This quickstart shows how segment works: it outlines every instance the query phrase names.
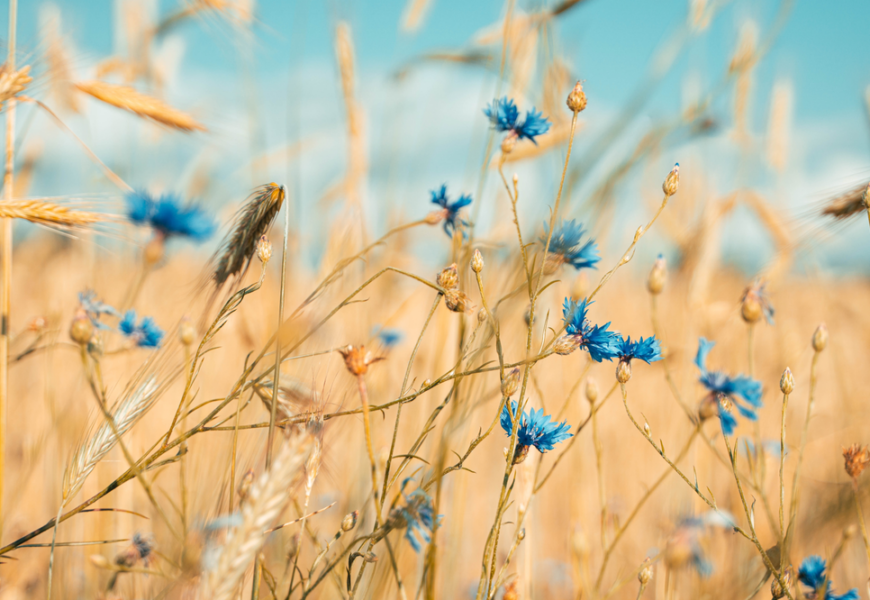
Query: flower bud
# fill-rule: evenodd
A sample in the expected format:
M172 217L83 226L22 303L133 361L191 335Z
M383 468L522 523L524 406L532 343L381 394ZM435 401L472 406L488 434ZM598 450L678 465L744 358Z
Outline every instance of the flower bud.
M436 278L436 282L438 285L446 290L457 289L459 284L457 266L455 263L439 272Z
M189 347L195 342L196 334L196 330L191 321L188 317L184 317L179 326L179 339L183 345Z
M428 378L424 380L422 384L421 389L426 389L430 387L431 387L432 383L431 379L428 379Z
M567 98L566 103L570 110L575 113L581 112L586 108L587 102L586 96L582 88L582 84L579 80L575 85L573 89L569 94Z
M262 235L259 240L256 247L257 258L264 264L268 263L272 255L272 245L267 236L266 235Z
M95 331L87 345L87 351L89 355L96 359L98 359L104 355L104 344L101 336L100 336L98 331Z
M526 533L525 528L523 528L518 532L517 537L518 541L522 541L526 538Z
M672 196L677 193L679 184L679 163L675 163L675 165L666 178L662 187L664 193L668 196Z
M371 353L366 351L364 346L357 346L349 345L337 351L343 356L347 370L353 375L360 376L366 374L369 366L374 363L384 359L381 357L373 357Z
M557 339L553 348L555 353L559 355L568 355L575 351L579 347L579 343L573 336L565 335Z
M512 152L516 144L518 138L516 133L510 132L502 141L500 146L502 154L506 155Z
M814 332L812 339L812 345L815 352L820 352L824 350L828 341L828 331L825 324L821 323Z
M597 400L599 396L599 389L597 383L595 379L589 378L586 385L585 392L585 396L590 405L594 405Z
M652 565L649 560L650 559L645 559L642 567L638 574L638 580L643 587L647 586L652 579L653 573L653 569Z
M438 210L428 213L424 220L426 224L431 225L436 225L440 223L445 217L447 212L445 208L441 210Z
M666 282L667 276L667 265L664 256L660 254L657 258L650 272L647 284L648 290L652 295L657 295L661 293Z
M616 377L618 382L622 384L626 383L630 380L631 376L631 366L630 362L620 360L617 366L616 371Z
M71 323L69 334L72 340L82 346L85 346L89 343L94 331L94 325L84 310L79 310Z
M741 305L741 314L744 321L749 324L753 324L759 321L763 315L762 307L758 297L754 294L746 294Z
M645 434L647 437L651 437L651 429L648 423L645 422L643 426L643 430Z
M857 479L862 473L870 459L870 452L867 448L857 444L853 444L849 447L843 449L844 465L845 470L851 479Z
M485 264L482 255L478 249L475 249L472 256L471 262L471 266L472 270L476 273L480 273L483 269Z
M155 236L146 245L143 252L143 260L146 265L151 266L155 265L163 259L165 252L165 239L162 234L156 233Z
M774 577L771 583L770 591L771 591L772 600L778 600L786 596L786 592L783 588L778 579ZM782 578L787 587L791 588L791 568L787 568L782 574Z
M699 418L703 421L718 415L719 407L719 403L714 393L711 393L704 397L701 401L699 408Z
M109 561L104 555L94 554L89 557L90 562L96 567L102 569L109 568Z
M477 319L479 323L484 323L487 319L487 312L485 308L481 307L478 312L477 315Z
M520 378L520 368L514 368L504 376L501 382L501 388L502 396L507 398L515 394L519 386Z
M516 448L513 461L513 465L518 465L525 461L527 457L529 452L530 446L518 444Z
M787 395L792 393L795 387L795 383L793 375L789 368L787 366L781 377L780 384L780 388L783 394Z
M348 532L354 529L357 523L359 512L357 511L353 511L345 516L341 524L341 530L344 532Z
M531 305L528 305L525 310L523 316L524 322L527 326L531 325L532 321L531 309Z

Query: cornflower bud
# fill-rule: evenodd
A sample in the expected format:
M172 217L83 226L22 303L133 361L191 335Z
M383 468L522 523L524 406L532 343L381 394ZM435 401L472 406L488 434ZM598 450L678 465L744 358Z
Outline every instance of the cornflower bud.
M787 366L781 377L780 384L780 388L783 394L787 395L792 393L795 387L795 383L793 375L789 368Z
M568 355L575 351L579 346L579 342L572 336L568 335L564 335L559 338L556 341L553 348L555 353L559 355Z
M438 285L446 290L457 289L459 284L457 266L455 263L439 272L436 278L436 282Z
M437 225L445 218L447 211L444 209L441 210L438 210L428 213L424 220L426 224L431 225Z
M502 396L507 398L515 394L519 386L520 378L520 368L514 368L504 376L501 382L501 388Z
M577 113L583 111L586 107L587 103L587 99L582 87L582 83L578 81L568 96L566 102L567 106L572 112Z
M382 357L373 357L371 353L366 351L364 346L357 346L349 345L344 348L338 350L345 360L346 367L351 374L358 376L365 375L370 365L385 359Z
M631 376L631 366L630 362L620 360L617 366L616 371L616 378L619 383L624 384L630 380Z
M478 249L475 249L471 261L471 266L472 270L476 273L480 273L483 269L485 264L482 255Z
M478 312L477 315L477 319L479 323L484 323L487 319L487 312L485 308L481 307Z
M474 307L467 295L456 289L449 289L444 293L445 304L450 311L469 314L473 311Z
M645 422L643 428L644 433L647 437L651 437L651 429L648 423Z
M425 389L431 387L432 383L431 379L428 379L428 378L424 380L422 384L421 389Z
M595 379L589 378L586 385L585 392L585 396L590 405L594 405L597 400L599 396L599 389L597 383Z
M783 588L778 579L774 577L772 581L770 589L772 597L772 600L778 600L786 596L786 592ZM791 588L791 568L789 567L782 573L782 578L787 587Z
M184 317L181 322L179 328L179 339L183 345L189 347L195 342L196 334L196 330L191 321L188 317Z
M675 163L675 167L670 171L665 180L662 187L664 193L668 196L672 196L677 193L679 184L679 163Z
M353 511L345 516L341 524L341 530L344 532L348 532L354 529L356 525L359 513L358 511Z
M704 397L701 401L699 408L699 416L702 422L703 421L718 415L719 407L719 403L715 394L711 393Z
M165 238L161 233L156 233L152 239L145 246L143 254L143 260L147 266L151 266L155 265L163 259L165 252Z
M518 138L516 132L510 132L502 141L500 146L502 154L506 155L511 153L515 146Z
M264 265L268 263L272 255L272 245L267 236L262 234L257 244L256 249L257 257Z
M828 341L828 331L825 324L821 323L814 332L812 339L812 345L815 352L820 352L824 350Z
M653 568L648 558L644 562L642 567L638 574L638 580L643 587L647 586L652 579L653 575Z
M69 334L72 340L82 346L85 346L89 343L94 331L94 326L91 320L87 314L83 309L79 309L71 324Z
M667 267L666 260L663 255L660 254L657 258L650 272L647 284L649 293L656 296L662 292L667 278Z

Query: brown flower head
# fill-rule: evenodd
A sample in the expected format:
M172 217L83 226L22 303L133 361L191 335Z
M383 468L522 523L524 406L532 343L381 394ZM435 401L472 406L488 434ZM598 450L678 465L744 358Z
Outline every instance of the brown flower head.
M870 453L867 448L856 443L848 447L843 449L844 465L846 471L849 476L854 479L860 476L868 462L870 462Z
M358 376L365 375L370 365L379 361L384 360L384 357L376 357L365 350L365 346L357 346L349 345L338 350L338 351L344 358L347 369L352 374Z

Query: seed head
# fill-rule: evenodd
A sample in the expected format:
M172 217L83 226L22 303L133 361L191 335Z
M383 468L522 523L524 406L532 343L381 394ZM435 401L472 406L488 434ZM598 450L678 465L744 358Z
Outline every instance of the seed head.
M677 162L666 178L662 187L664 193L668 196L672 196L677 193L679 184L679 164Z
M582 84L579 80L575 85L572 91L568 95L566 103L571 112L578 113L584 110L587 104L587 98L582 88Z
M554 345L554 352L559 355L568 355L575 351L579 347L579 343L574 336L564 335L557 339Z
M787 395L792 393L795 387L795 383L793 375L789 368L787 366L781 377L780 384L780 388L783 394Z
M597 383L595 379L589 378L586 385L585 392L585 396L590 405L594 405L597 400L599 396L599 389Z
M83 309L79 309L71 324L69 334L72 340L82 346L86 346L90 341L94 331L94 326L90 318Z
M520 378L520 372L519 368L514 368L504 376L501 382L501 388L502 396L506 398L510 397L515 394L519 386Z
M631 376L631 365L629 361L620 360L617 366L616 371L616 377L618 382L622 384L626 383L630 380Z
M357 376L361 376L366 374L369 366L374 363L385 359L382 357L374 357L371 353L366 351L364 346L357 346L349 345L337 351L344 357L346 367L351 374Z
M190 319L188 317L184 317L181 322L179 328L179 339L184 346L189 347L195 342L196 336L196 330Z
M820 352L824 350L828 342L828 331L825 324L821 323L814 332L812 339L812 345L815 352Z
M473 311L474 307L467 295L455 289L448 289L445 294L445 304L450 311L469 314Z
M264 265L268 263L272 255L272 245L267 236L266 235L262 235L257 243L256 252L258 258Z
M346 533L354 529L357 523L359 511L353 511L345 516L341 524L341 530Z
M480 273L483 269L485 265L482 255L478 249L475 249L471 261L471 266L472 270L476 273Z
M0 109L2 109L5 102L22 92L32 80L29 74L30 70L30 66L25 66L18 70L12 70L5 64L0 67Z
M652 579L653 575L653 567L648 558L644 561L643 566L638 574L638 580L643 587L647 586Z
M870 462L870 453L867 448L856 443L848 447L843 449L844 467L847 473L851 478L856 479L860 476L868 462Z
M662 292L667 278L667 267L666 260L663 255L659 255L651 269L647 284L649 293L656 296Z
M457 264L453 263L453 264L439 272L436 278L436 283L445 290L458 289L459 284Z

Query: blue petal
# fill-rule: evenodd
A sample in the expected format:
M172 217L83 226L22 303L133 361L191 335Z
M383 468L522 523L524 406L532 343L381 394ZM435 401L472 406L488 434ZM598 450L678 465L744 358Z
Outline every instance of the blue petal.
M523 122L515 125L514 129L520 139L525 138L537 143L535 139L538 135L542 135L549 131L551 125L547 118L543 117L541 111L537 111L533 108L526 112Z
M702 372L707 370L706 367L706 362L707 356L715 344L715 342L708 341L702 337L699 340L699 347L695 359L695 363Z
M518 110L513 101L505 96L498 100L494 100L492 104L488 105L484 112L489 119L492 125L499 131L509 131L515 128L519 114Z
M815 590L823 584L825 577L826 563L824 559L817 555L812 555L804 559L799 568L798 576L800 581Z
M732 435L737 425L737 422L733 415L720 407L719 412L720 423L724 435L728 436Z

